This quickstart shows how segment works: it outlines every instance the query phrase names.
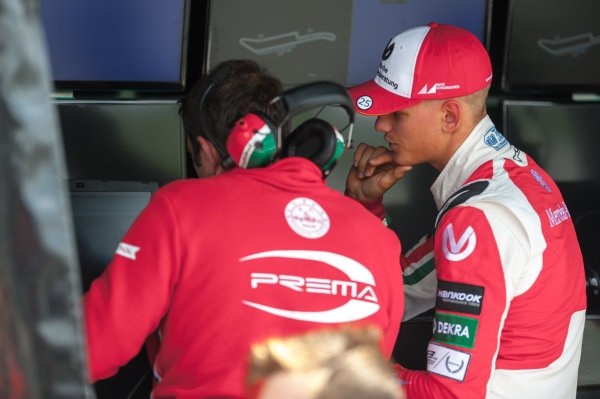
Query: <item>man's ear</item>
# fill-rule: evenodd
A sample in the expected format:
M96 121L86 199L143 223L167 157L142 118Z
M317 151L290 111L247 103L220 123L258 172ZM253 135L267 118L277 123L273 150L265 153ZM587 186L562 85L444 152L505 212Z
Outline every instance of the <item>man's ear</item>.
M448 133L452 133L457 130L460 126L462 119L462 107L460 103L454 99L450 99L442 104L442 128L444 132Z
M197 139L192 139L186 135L186 148L191 158L194 165L200 166L200 149L199 145L194 145L194 143L198 144L197 140L196 142L192 141Z
M213 145L210 141L201 136L197 136L197 140L200 146L200 150L203 156L201 158L203 166L212 175L216 175L222 173L223 169L221 165L221 156Z

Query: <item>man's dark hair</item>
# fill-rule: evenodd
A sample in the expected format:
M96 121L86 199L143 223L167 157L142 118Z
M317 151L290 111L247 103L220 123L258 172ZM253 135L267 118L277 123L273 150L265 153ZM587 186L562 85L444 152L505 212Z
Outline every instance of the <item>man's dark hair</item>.
M199 80L189 92L180 101L179 113L182 117L185 133L191 142L194 153L193 158L198 154L199 146L196 137L200 135L206 137L207 133L202 131L199 119L199 104L202 96L211 83L215 72L224 64L231 66L231 75L222 83L213 87L207 95L205 99L202 111L202 115L204 125L209 134L224 148L228 136L236 121L248 113L259 111L268 117L273 123L278 124L284 116L284 112L279 102L270 106L269 102L283 91L283 84L263 67L251 60L229 60L223 62L211 69L208 75Z

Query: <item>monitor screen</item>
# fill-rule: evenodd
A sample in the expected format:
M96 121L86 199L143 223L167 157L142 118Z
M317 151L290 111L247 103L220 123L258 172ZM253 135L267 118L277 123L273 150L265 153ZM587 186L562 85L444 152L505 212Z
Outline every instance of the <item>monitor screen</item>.
M52 75L57 90L117 90L122 89L160 91L180 91L184 90L189 12L189 0L84 0L53 0L39 2L39 14L41 25L46 37Z
M158 189L157 183L151 182L123 181L109 181L70 179L69 184L72 214L83 289L87 291L92 281L101 274L112 259L119 243L135 219L148 203L153 192Z
M232 58L250 58L262 63L288 87L319 80L330 80L346 86L355 85L374 78L385 46L392 37L411 27L436 22L456 25L471 31L485 44L487 35L488 0L431 0L426 2L415 0L350 1L346 0L307 0L296 2L286 2L278 0L255 0L246 2L234 0L219 0L210 2L209 14L207 67L212 68L220 62Z
M597 20L600 15L600 2L596 0L576 0L566 1L552 0L541 3L535 0L511 0L508 11L502 84L503 90L508 92L555 93L560 94L583 93L600 93L600 25Z
M186 156L184 131L177 100L121 100L117 101L91 100L54 100L59 116L67 166L68 178L103 180L154 181L161 185L174 180L186 177Z
M600 158L597 153L600 143L600 136L597 130L597 117L600 113L600 103L567 103L507 100L503 104L503 113L504 133L511 143L532 157L556 182L566 203L574 223L585 264L588 287L588 313L600 315L600 253L597 246L600 239L598 228L600 221Z
M597 149L600 144L600 136L597 132L597 119L600 112L600 103L564 103L537 101L506 100L503 105L504 127L504 132L511 143L527 153L541 166L547 171L556 182L565 183L594 182L600 181L600 158L597 153Z

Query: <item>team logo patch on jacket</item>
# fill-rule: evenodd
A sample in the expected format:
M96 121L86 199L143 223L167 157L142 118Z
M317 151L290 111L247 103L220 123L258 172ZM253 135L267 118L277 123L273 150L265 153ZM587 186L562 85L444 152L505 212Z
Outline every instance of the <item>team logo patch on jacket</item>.
M462 233L457 241L456 238L452 223L449 223L445 229L443 235L443 252L446 258L451 261L459 261L468 257L474 250L476 246L476 235L474 229L469 225Z
M322 237L328 232L330 225L330 220L328 215L320 205L311 199L307 198L296 198L288 203L285 209L285 217L291 229L298 234L306 238L315 239Z

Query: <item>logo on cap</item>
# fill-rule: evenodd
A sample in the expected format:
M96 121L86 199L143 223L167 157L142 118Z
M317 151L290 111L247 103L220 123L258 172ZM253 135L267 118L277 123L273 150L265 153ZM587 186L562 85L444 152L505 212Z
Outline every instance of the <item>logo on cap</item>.
M382 55L382 60L387 60L391 55L394 49L394 43L392 43L392 39L390 39L390 40L386 46L386 47Z
M438 90L453 90L460 89L461 86L457 84L453 85L446 85L446 83L435 83L435 85L434 83L428 91L427 85L426 83L423 87L418 93L419 94L436 94Z

